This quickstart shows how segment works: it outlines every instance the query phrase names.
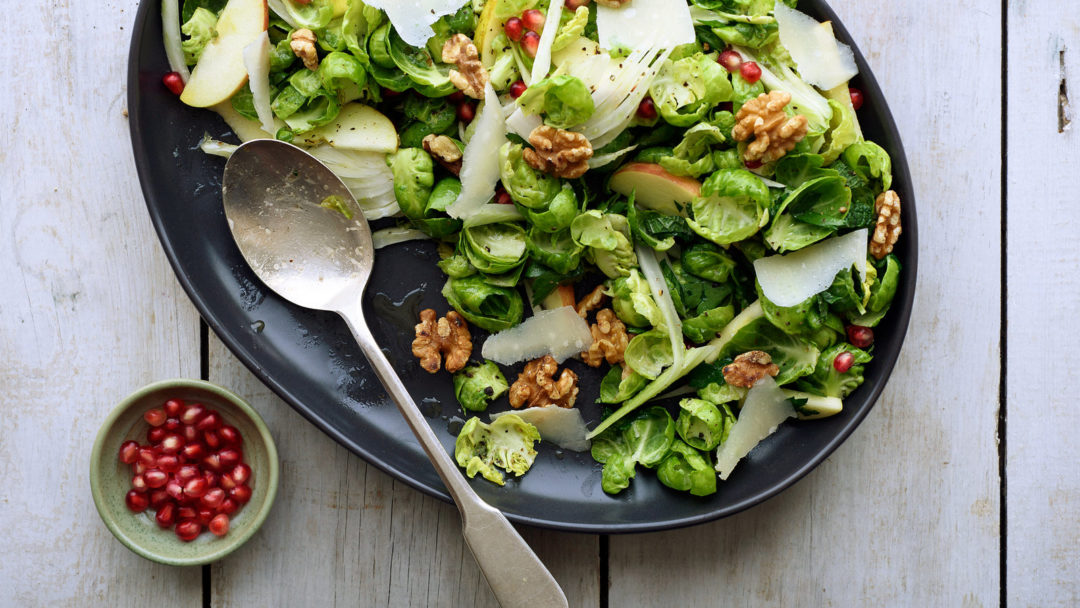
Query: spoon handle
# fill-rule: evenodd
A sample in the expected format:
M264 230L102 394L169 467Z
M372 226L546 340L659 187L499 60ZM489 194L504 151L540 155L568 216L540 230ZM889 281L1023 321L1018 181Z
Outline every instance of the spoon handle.
M503 608L555 608L568 607L568 602L560 586L541 561L503 514L483 501L467 482L430 427L372 335L363 316L361 307L357 306L354 311L340 312L386 390L396 404L449 491L462 516L463 535L491 589Z

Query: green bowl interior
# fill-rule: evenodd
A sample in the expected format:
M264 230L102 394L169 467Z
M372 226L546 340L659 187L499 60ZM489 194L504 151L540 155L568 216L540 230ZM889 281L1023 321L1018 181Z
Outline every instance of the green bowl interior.
M237 548L255 533L268 514L276 494L279 470L278 456L270 433L260 416L238 396L218 386L198 380L168 380L146 386L123 400L111 413L99 431L91 457L90 484L96 506L105 524L121 542L139 555L158 562L174 565L198 565L218 560ZM133 513L126 508L125 495L130 489L131 467L120 462L118 456L120 445L129 439L145 445L148 425L143 419L144 413L172 398L182 399L187 403L198 402L219 413L225 422L236 427L242 435L244 460L252 467L251 481L252 499L231 516L229 532L221 538L205 531L191 543L178 540L173 529L162 529L156 524L152 508L140 513Z

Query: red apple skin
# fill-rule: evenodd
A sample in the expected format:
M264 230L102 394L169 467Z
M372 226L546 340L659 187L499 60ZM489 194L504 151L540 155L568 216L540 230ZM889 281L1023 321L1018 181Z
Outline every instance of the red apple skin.
M674 204L686 205L700 195L701 183L691 178L673 175L656 163L633 162L626 165L613 174L609 184L612 190L628 196L632 191L635 195L635 200L640 206L673 215L685 215Z

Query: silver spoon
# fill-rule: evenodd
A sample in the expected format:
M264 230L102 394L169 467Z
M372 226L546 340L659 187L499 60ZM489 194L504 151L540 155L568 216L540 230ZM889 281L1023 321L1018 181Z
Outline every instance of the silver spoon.
M466 541L500 604L505 608L567 607L568 601L555 579L502 513L479 498L440 443L371 334L364 318L361 299L373 267L373 248L370 229L353 196L337 176L312 156L297 147L280 141L267 139L245 142L231 156L224 171L223 188L224 209L231 230L243 256L264 283L287 300L304 307L335 312L342 316L375 372L424 449L460 511ZM352 219L322 203L334 195L352 212Z

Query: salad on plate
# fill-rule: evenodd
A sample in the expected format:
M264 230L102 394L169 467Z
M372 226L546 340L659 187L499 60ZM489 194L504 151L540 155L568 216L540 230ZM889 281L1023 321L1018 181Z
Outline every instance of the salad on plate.
M186 104L218 112L240 139L275 138L305 148L341 178L374 228L376 255L392 255L395 243L423 239L437 244L446 308L422 310L411 347L419 366L450 385L467 419L456 440L455 457L467 474L504 485L505 475L522 476L533 465L538 441L589 454L602 467L601 488L614 495L628 488L640 468L652 469L662 485L698 496L714 494L744 456L790 418L813 419L837 415L873 360L874 329L890 309L903 270L893 250L901 234L901 199L893 189L889 153L862 135L858 115L864 96L850 84L858 72L851 49L789 0L162 0L163 36L171 69L162 82ZM595 405L579 397L579 376L571 366L602 378ZM202 151L228 157L236 145L205 137ZM315 201L332 213L354 213L344 201Z

